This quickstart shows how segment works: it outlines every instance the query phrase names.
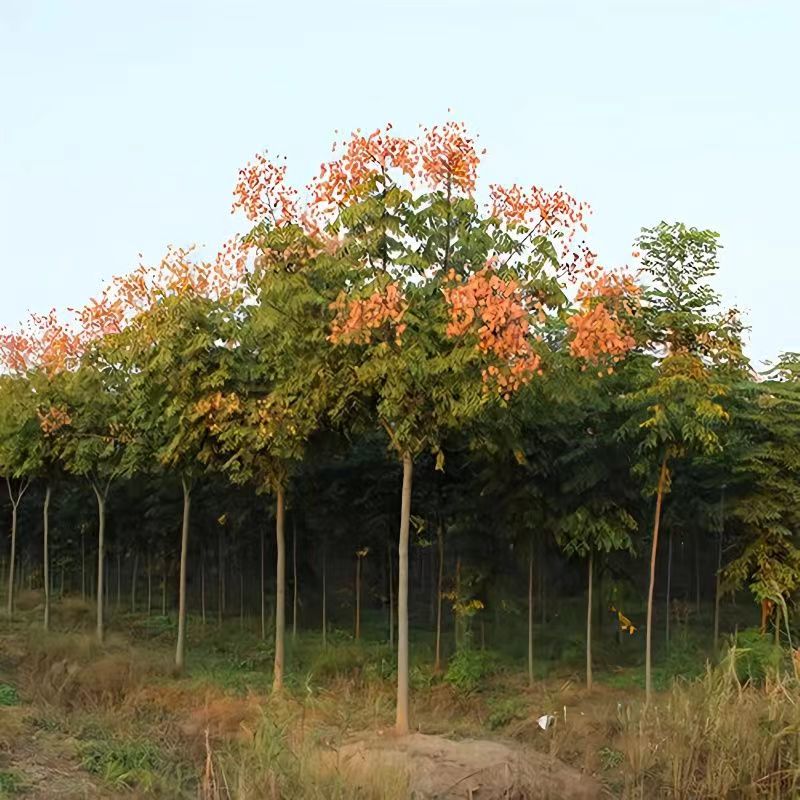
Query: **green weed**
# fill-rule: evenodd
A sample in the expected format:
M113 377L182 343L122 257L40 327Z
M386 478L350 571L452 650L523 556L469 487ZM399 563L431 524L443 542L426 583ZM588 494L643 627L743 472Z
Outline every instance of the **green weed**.
M8 683L0 683L0 706L9 707L19 705L20 699L16 688Z

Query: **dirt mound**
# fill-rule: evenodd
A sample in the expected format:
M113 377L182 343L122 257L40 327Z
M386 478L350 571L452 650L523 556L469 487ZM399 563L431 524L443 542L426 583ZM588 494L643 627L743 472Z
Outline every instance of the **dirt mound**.
M413 797L422 800L591 800L600 797L600 787L597 782L554 758L503 742L483 740L469 740L455 741L436 736L415 734L405 737L372 737L347 743L339 749L337 767L353 780L379 769L400 770L408 775L409 787Z

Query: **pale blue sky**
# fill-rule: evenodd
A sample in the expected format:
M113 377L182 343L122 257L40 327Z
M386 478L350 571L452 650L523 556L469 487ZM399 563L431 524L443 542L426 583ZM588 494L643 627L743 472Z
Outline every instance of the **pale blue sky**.
M753 329L751 352L758 360L800 345L796 307L800 286L796 238L800 181L800 2L764 0L480 2L476 0L294 2L173 0L0 0L0 324L15 325L28 311L81 304L111 276L135 266L138 252L155 261L168 243L216 245L243 224L228 213L237 168L263 147L289 156L291 177L304 184L328 153L334 129L372 128L390 120L401 133L446 118L449 107L475 131L488 151L481 174L490 180L564 186L594 206L591 235L604 263L624 262L639 228L664 218L719 230L725 247L719 286L727 303L742 306Z

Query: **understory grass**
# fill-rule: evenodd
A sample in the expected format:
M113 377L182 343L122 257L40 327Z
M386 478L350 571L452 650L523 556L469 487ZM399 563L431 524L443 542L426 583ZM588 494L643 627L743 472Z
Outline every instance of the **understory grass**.
M342 744L365 730L380 734L393 725L396 655L382 636L380 621L364 627L365 639L356 642L348 631L330 630L326 647L317 632L287 633L287 687L282 696L271 696L272 639L263 640L257 627L190 620L189 666L182 678L172 675L173 619L122 614L102 647L95 642L89 623L43 634L36 617L23 615L0 631L5 660L0 689L0 748L13 752L15 741L57 741L70 748L76 764L118 796L197 798L204 800L397 800L408 796L407 776L390 771L355 777L339 768L335 755ZM779 798L800 795L800 686L787 653L753 630L741 631L712 661L706 640L698 632L678 628L658 656L654 678L658 693L650 707L643 703L643 670L631 639L598 638L595 690L589 694L582 686L582 654L569 655L578 638L568 631L555 643L557 630L537 631L536 682L528 688L524 661L487 636L487 645L449 654L446 671L433 673L431 639L423 635L412 660L412 719L422 732L453 737L502 738L560 759L603 783L611 797L632 800L651 798ZM0 761L0 797L24 790L24 775ZM549 648L562 654L558 663L545 658ZM553 719L545 731L537 721L543 714ZM81 616L73 606L70 619Z

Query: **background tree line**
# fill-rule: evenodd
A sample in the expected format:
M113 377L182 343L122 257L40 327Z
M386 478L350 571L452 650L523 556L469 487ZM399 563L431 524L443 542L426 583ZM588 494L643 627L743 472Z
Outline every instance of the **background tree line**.
M171 248L161 262L115 279L96 300L62 318L52 312L0 337L0 474L5 477L11 534L4 569L9 616L19 587L42 588L45 628L53 593L78 592L95 600L97 636L102 639L109 608L177 612L176 670L185 666L187 614L205 624L256 624L274 646L273 688L281 690L286 667L285 631L350 627L358 639L363 615L379 619L397 657L397 731L408 731L410 626L430 634L437 669L455 654L522 644L531 682L540 633L558 622L566 598L585 597L585 678L591 687L593 626L610 617L621 646L643 649L649 698L658 622L668 643L677 598L688 608L714 603L708 640L717 646L723 594L745 586L774 618L774 635L791 637L789 607L800 576L796 526L798 357L784 354L766 377L753 374L742 351L742 327L735 310L725 310L711 284L718 267L718 234L670 222L642 230L635 243L633 270L602 268L585 237L589 208L562 190L478 185L479 147L462 125L447 122L408 140L387 129L352 134L303 192L289 187L285 166L260 155L240 172L233 200L252 225L208 260L196 249Z

